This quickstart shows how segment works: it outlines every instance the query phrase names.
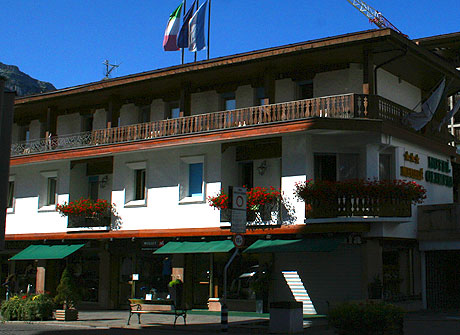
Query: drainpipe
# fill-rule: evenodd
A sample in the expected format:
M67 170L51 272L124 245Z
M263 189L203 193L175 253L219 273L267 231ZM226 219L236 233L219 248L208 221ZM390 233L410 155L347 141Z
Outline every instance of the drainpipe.
M402 57L406 55L407 53L407 49L405 48L404 50L400 50L402 53L393 57L390 59L378 65L374 68L374 94L377 95L377 70L381 67L394 61L397 59Z

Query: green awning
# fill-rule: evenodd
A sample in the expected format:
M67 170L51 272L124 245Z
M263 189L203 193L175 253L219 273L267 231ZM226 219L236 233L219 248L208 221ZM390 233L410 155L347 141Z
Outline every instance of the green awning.
M81 248L85 244L75 244L71 245L31 245L14 256L9 260L27 260L50 259L62 259L68 256Z
M259 240L254 243L243 252L252 253L264 253L287 252L328 252L336 250L338 246L344 239L297 239L295 240Z
M176 241L169 242L162 247L155 251L154 254L171 254L194 253L212 253L227 252L234 248L234 243L230 240L224 240L220 241L211 241L189 242L174 242Z

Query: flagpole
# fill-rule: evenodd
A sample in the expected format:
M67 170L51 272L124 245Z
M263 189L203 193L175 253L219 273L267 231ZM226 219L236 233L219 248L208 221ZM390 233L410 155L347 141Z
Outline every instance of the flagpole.
M207 41L208 39L207 56L207 60L209 60L210 56L210 35L211 13L211 0L209 0L208 6L208 34Z
M183 20L185 19L186 9L186 0L184 0L183 3L184 3L183 8ZM181 60L183 66L184 63L184 48L181 48Z
M195 51L194 54L194 62L197 62L197 51ZM199 9L199 0L197 0L197 7L195 8Z

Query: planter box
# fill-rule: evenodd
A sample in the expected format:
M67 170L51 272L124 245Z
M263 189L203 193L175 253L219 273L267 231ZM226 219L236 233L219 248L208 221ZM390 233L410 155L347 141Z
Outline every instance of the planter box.
M111 222L111 217L107 216L99 217L94 217L74 216L69 216L68 219L68 228L72 228L93 227L106 227L110 226Z
M78 310L74 309L67 309L65 310L56 310L55 313L55 317L57 321L76 321L78 318Z
M295 301L296 302L276 302L270 303L270 321L269 325L270 333L287 334L303 333L303 303Z

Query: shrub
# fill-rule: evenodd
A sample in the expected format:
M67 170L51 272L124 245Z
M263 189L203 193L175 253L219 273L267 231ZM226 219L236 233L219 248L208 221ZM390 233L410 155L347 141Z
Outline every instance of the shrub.
M339 334L348 335L348 334L359 335L388 334L401 334L403 330L403 323L404 311L400 307L380 302L378 303L347 303L341 304L331 310L329 314L329 322L333 327L337 328Z
M45 294L39 294L32 296L14 296L7 301L4 301L1 306L1 313L4 321L8 321L17 320L30 321L51 319L54 304L51 298Z
M57 294L54 299L55 303L62 306L64 310L65 309L69 309L74 308L76 304L80 298L80 295L78 289L75 284L68 268L65 268L61 276L60 282L56 290Z

